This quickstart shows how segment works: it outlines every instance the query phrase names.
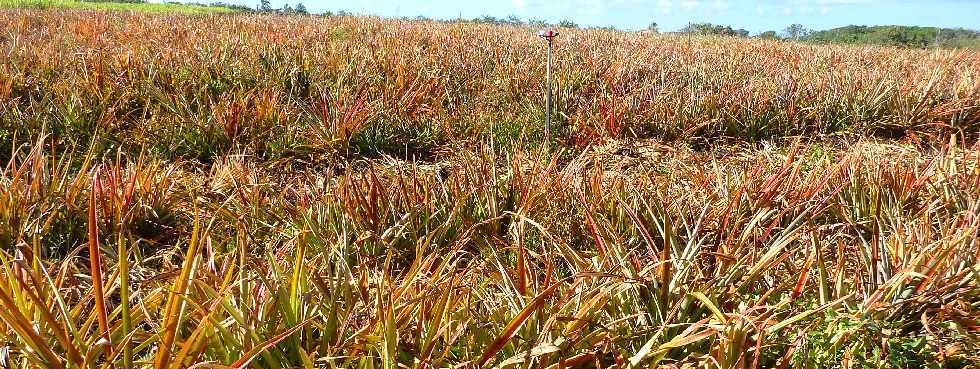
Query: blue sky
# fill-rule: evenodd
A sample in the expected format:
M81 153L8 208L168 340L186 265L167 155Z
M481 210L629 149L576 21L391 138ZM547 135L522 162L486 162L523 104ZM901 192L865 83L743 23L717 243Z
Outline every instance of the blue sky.
M730 25L756 33L767 30L780 30L793 23L800 23L812 29L826 29L850 24L869 25L915 25L971 28L980 30L980 0L946 0L924 1L896 0L759 0L755 1L735 0L500 0L493 1L440 0L305 0L306 7L314 12L346 10L353 13L396 17L421 15L432 18L473 18L485 15L500 17L516 15L524 19L533 18L555 21L562 19L570 19L581 25L596 26L615 26L621 29L643 29L651 22L658 22L662 31L675 31L690 22L709 22ZM230 0L235 3L252 6L259 0ZM294 5L296 0L271 0L275 8L287 1Z

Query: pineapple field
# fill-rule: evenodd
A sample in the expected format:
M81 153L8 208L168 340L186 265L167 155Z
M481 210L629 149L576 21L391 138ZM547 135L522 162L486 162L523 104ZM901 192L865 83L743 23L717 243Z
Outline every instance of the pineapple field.
M972 368L980 363L980 53L969 50L820 45L787 41L560 28L553 55L554 116L545 135L545 45L531 27L369 17L147 12L12 7L0 11L0 368Z

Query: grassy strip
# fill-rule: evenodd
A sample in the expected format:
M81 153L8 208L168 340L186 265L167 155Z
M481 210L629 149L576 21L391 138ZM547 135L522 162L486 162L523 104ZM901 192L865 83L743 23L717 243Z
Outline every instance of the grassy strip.
M123 11L134 11L150 13L208 14L213 13L232 13L236 10L218 6L206 6L194 4L154 3L133 3L78 1L71 0L0 0L0 8L25 8L48 9L77 9Z

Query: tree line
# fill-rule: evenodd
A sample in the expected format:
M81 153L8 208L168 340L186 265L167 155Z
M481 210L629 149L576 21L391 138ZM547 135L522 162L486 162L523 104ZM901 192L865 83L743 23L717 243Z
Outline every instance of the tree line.
M290 14L307 15L309 14L308 10L302 2L298 2L295 7L291 7L288 2L284 3L283 7L280 9L273 9L269 0L259 0L259 4L256 10L263 13L271 13Z
M753 36L747 30L730 26L704 22L689 23L677 32L682 34L724 36L746 38L750 37L772 40L790 40L817 43L866 44L918 48L939 47L980 49L980 32L968 29L907 26L864 26L854 25L819 31L810 29L801 24L792 24L778 32L773 30L761 32ZM292 6L288 2L278 9L272 8L270 0L259 0L255 8L217 1L209 3L182 2L186 4L223 7L243 12L254 12L287 15L306 15L311 14L301 1ZM534 18L525 20L515 15L500 18L487 15L468 20L460 18L448 21L465 21L477 23L520 26L579 28L578 24L571 20L566 19L554 22ZM660 32L657 22L651 22L644 31L655 33ZM146 0L89 0L89 1L141 3ZM334 13L326 10L322 15L346 16L351 14L344 11ZM427 21L431 19L421 16L403 19ZM613 26L590 28L615 29ZM167 3L182 3L173 1Z
M859 26L855 25L819 31L808 28L801 24L792 24L780 31L770 30L753 35L747 30L724 25L702 22L688 24L675 33L685 34L722 36L746 38L751 37L772 40L789 40L818 43L869 44L891 46L921 48L929 47L980 48L980 32L968 29L907 26ZM503 18L486 15L470 20L472 22L505 25L550 26L576 28L580 27L572 20L564 20L554 23L533 19L525 20L513 15ZM653 22L643 31L655 33L660 32L657 22ZM615 29L611 27L596 27L598 28ZM415 19L427 19L422 16Z
M790 40L817 43L865 44L916 48L939 47L966 48L980 49L980 32L962 28L947 28L908 26L863 26L853 25L826 30L816 31L799 24L793 24L780 31L765 31L751 37L774 40ZM690 23L678 32L688 34L742 37L750 37L749 32L743 29L734 29L730 26L707 23Z
M947 47L980 49L980 32L973 30L958 28L917 27L913 26L876 26L872 27L852 25L823 31L808 33L803 40L821 43L871 44L891 46L920 48L933 47Z

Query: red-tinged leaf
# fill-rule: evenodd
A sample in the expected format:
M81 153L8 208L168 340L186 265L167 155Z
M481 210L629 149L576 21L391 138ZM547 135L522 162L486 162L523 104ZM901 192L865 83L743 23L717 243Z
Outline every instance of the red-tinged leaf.
M518 249L518 258L516 268L517 268L516 273L517 276L516 287L521 294L526 296L527 292L528 283L526 255L522 240L519 238L517 247Z
M109 331L108 318L105 301L101 268L101 256L96 213L97 201L98 194L101 190L99 175L97 171L93 180L93 187L91 191L88 218L88 237L89 255L95 305L99 328L103 339L110 343L106 348L105 353L106 357L112 356L112 348Z
M541 293L533 300L520 312L512 320L496 340L487 347L480 359L477 366L481 367L499 352L509 340L513 337L516 332L526 321L560 285L560 283L556 283Z
M795 299L799 297L802 293L808 281L810 274L810 270L812 266L814 259L812 254L807 260L804 266L801 270L796 283L794 290L792 294L792 298Z
M624 201L620 199L623 208L636 226L645 242L647 247L648 255L652 258L654 263L660 262L659 256L655 247L655 243L648 231L646 227L641 220L635 210Z
M559 363L553 364L546 369L570 368L573 368L585 363L596 358L594 353L583 353L578 355L565 359L560 360Z
M939 254L930 259L932 265L925 274L925 278L919 283L915 290L916 294L923 292L933 279L939 270L940 266L944 265L947 258L954 249L954 247L946 247Z
M590 212L591 208L586 201L584 195L579 187L576 187L575 191L581 203L586 207L584 212L586 216L587 223L594 238L601 257L604 257L606 254L606 247L600 233L599 232L595 222Z

